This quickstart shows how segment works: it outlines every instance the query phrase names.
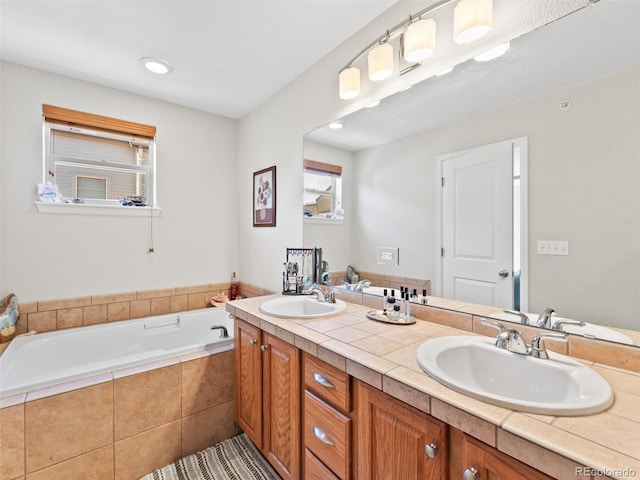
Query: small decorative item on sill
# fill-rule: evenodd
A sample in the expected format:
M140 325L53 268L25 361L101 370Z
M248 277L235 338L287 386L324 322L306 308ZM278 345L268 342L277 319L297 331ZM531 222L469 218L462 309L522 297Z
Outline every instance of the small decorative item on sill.
M276 226L276 165L253 173L253 227L263 227Z
M15 326L18 320L19 316L18 304L16 296L14 294L10 294L1 301L0 308L0 343L4 343L10 341L15 335L16 328Z

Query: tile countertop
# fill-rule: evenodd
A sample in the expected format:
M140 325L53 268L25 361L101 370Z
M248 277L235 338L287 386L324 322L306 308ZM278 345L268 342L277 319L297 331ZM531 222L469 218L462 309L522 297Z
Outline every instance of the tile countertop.
M454 425L513 456L518 437L573 461L575 466L587 466L611 478L632 478L640 475L640 374L583 361L606 379L614 390L615 402L608 410L595 415L575 417L557 417L523 413L491 405L456 392L442 385L423 372L415 361L417 347L429 338L452 335L468 335L472 333L421 320L412 325L401 326L375 322L367 319L365 314L371 307L348 303L346 310L340 314L318 319L285 319L268 316L259 311L259 304L281 294L230 301L226 307L228 311L318 357L343 367L349 374L393 395L394 385L405 386L430 398L420 408L448 423L446 417L453 411L467 418ZM537 468L544 460L538 451L536 461L526 462ZM485 432L475 432L473 427L461 428L470 422ZM566 474L554 476L569 478Z

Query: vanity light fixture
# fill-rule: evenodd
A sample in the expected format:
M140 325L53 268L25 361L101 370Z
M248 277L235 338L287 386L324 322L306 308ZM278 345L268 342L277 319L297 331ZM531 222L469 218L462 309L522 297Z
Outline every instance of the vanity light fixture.
M153 57L144 57L140 59L140 61L144 67L148 70L153 73L162 75L170 73L173 71L173 67L167 61L163 60Z
M510 42L506 42L485 52L474 57L474 61L475 60L479 62L489 61L499 57L505 54L509 50L510 46Z
M402 58L411 65L401 70L401 75L410 71L434 53L436 44L436 24L433 19L425 18L434 11L453 2L455 0L440 0L415 14L386 32L368 45L339 71L339 95L341 99L351 100L360 94L360 69L354 64L367 55L369 81L377 82L391 77L395 69L393 39L400 37L400 50ZM492 25L493 0L460 0L453 10L454 22L454 39L456 43L469 43L478 39L487 34Z

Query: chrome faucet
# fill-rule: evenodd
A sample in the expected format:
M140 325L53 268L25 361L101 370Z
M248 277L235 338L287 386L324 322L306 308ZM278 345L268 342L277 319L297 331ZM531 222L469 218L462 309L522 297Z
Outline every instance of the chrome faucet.
M481 318L481 323L496 329L498 332L495 345L499 348L507 350L511 352L526 355L528 351L528 348L521 333L517 330L504 327L501 323L491 320L485 318Z
M577 320L567 319L559 319L552 323L551 330L563 331L562 325L563 325L586 326L585 322Z
M371 281L367 280L361 280L357 282L353 288L354 291L358 292L362 292L363 288L366 288L371 286Z
M536 326L546 328L551 328L551 317L555 310L550 307L545 307L541 312L538 317L536 321Z
M529 325L530 323L529 317L524 313L520 311L516 311L507 309L504 309L503 312L509 314L519 316L521 321L521 324L525 325Z
M481 323L498 330L495 346L516 353L541 359L547 359L550 357L544 347L543 340L545 339L563 341L567 341L567 337L565 333L540 333L535 335L530 346L527 345L521 333L514 329L504 327L501 323L491 320L485 318L481 318Z
M217 326L211 326L210 329L213 330L221 330L221 332L219 338L223 339L224 338L229 338L227 327L223 326L215 325Z
M329 288L321 286L317 284L313 284L310 289L309 292L310 295L315 295L318 302L336 303L334 291Z
M528 354L529 355L535 358L544 359L548 359L549 355L544 347L543 340L546 339L552 339L558 341L567 341L567 337L565 333L540 333L535 335L532 339L532 343Z

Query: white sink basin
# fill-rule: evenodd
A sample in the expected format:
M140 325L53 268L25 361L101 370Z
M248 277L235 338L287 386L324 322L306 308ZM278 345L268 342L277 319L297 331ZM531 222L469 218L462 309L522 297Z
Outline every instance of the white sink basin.
M318 302L316 298L312 296L292 296L290 297L283 297L269 300L261 304L259 308L261 312L267 315L283 318L319 318L336 314L346 310L346 303L336 299L336 303Z
M609 385L597 372L566 356L549 352L549 359L539 359L506 351L495 346L492 338L469 336L451 336L431 339L422 344L417 350L417 362L424 371L437 381L459 392L499 406L522 411L557 416L562 415L568 416L595 414L606 409L613 403L613 394Z

